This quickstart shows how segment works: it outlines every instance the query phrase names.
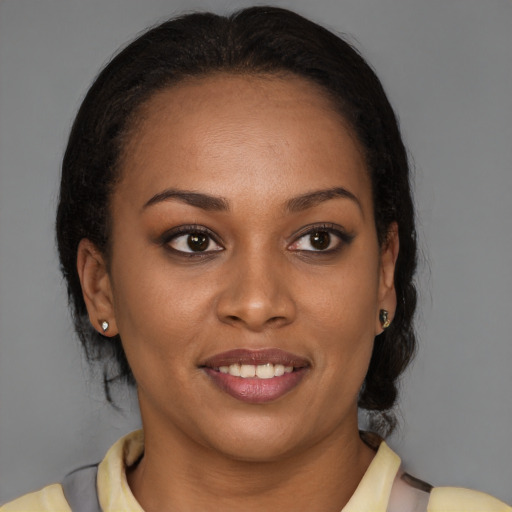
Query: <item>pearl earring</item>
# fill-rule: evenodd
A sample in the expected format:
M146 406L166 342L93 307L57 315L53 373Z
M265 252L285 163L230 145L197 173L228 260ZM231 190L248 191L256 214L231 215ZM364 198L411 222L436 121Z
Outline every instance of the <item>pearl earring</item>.
M108 321L105 320L101 322L101 327L104 333L108 330L109 326L109 325Z

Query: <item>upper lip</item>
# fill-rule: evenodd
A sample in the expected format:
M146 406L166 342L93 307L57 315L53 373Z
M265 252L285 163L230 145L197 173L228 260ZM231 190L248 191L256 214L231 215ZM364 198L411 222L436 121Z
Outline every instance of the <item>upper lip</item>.
M222 366L228 366L232 364L259 365L268 364L280 364L284 366L291 366L295 368L300 368L310 366L309 362L306 358L275 348L252 350L248 349L236 349L217 354L205 360L200 366L214 368L218 368Z

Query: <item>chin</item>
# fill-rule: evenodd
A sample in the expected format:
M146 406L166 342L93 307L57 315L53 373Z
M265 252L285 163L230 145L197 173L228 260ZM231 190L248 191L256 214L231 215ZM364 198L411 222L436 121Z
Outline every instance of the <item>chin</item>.
M251 439L243 442L227 443L223 443L215 447L217 451L229 459L240 462L261 463L273 462L291 457L297 448L297 446L291 446L283 445L282 440L276 439L274 443L270 441L268 439Z
M232 421L228 424L208 432L208 444L215 451L232 460L244 462L269 462L290 457L297 451L303 450L306 444L304 424L296 421L295 426L286 426L281 422L272 421L268 416L264 418L240 418L236 421ZM223 432L222 438L210 436L212 432Z

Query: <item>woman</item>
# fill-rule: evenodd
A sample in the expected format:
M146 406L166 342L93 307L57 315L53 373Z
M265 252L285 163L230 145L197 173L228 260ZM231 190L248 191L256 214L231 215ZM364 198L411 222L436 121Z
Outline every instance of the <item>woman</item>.
M371 412L375 429L384 436L395 426L389 412L397 398L396 382L416 348L412 323L416 296L412 280L416 262L416 243L407 159L394 114L375 74L350 46L324 29L286 10L254 7L226 18L201 13L169 21L147 32L116 57L94 82L75 120L64 159L57 227L59 251L78 333L90 358L103 358L107 367L106 388L113 379L136 383L144 429L115 443L97 470L97 499L102 510L208 510L212 509L357 511L412 510L488 510L512 510L494 498L471 491L431 486L401 474L399 457L374 435L358 433L358 407ZM83 505L86 495L67 485L56 484L6 505L4 510L65 510Z

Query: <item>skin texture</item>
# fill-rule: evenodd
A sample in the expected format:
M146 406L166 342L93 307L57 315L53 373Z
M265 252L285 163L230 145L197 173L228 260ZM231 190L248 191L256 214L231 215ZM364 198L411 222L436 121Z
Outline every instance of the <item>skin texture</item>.
M319 88L297 77L281 77L217 75L191 80L156 94L146 103L128 141L122 164L122 177L112 197L112 249L110 265L88 240L82 240L78 253L78 268L91 321L99 331L102 319L110 322L109 335L119 334L136 379L146 442L144 458L128 475L130 487L145 510L239 510L242 499L244 510L306 510L339 511L346 504L374 455L359 439L357 421L357 396L367 370L375 336L382 331L377 315L382 307L393 317L396 301L392 278L399 245L395 225L382 249L377 243L370 183L358 142ZM213 383L200 364L216 354L239 348L252 349L278 348L296 354L308 362L306 374L299 384L279 399L261 404L246 403L230 396ZM169 188L221 197L228 208L221 211L198 207L176 198L148 201ZM206 252L189 254L186 233L169 240L169 230L184 225L205 226L213 235ZM355 197L324 197L298 212L286 208L291 199L313 192L342 187ZM345 241L331 232L329 251L313 250L306 225L328 232L331 226L347 235Z

